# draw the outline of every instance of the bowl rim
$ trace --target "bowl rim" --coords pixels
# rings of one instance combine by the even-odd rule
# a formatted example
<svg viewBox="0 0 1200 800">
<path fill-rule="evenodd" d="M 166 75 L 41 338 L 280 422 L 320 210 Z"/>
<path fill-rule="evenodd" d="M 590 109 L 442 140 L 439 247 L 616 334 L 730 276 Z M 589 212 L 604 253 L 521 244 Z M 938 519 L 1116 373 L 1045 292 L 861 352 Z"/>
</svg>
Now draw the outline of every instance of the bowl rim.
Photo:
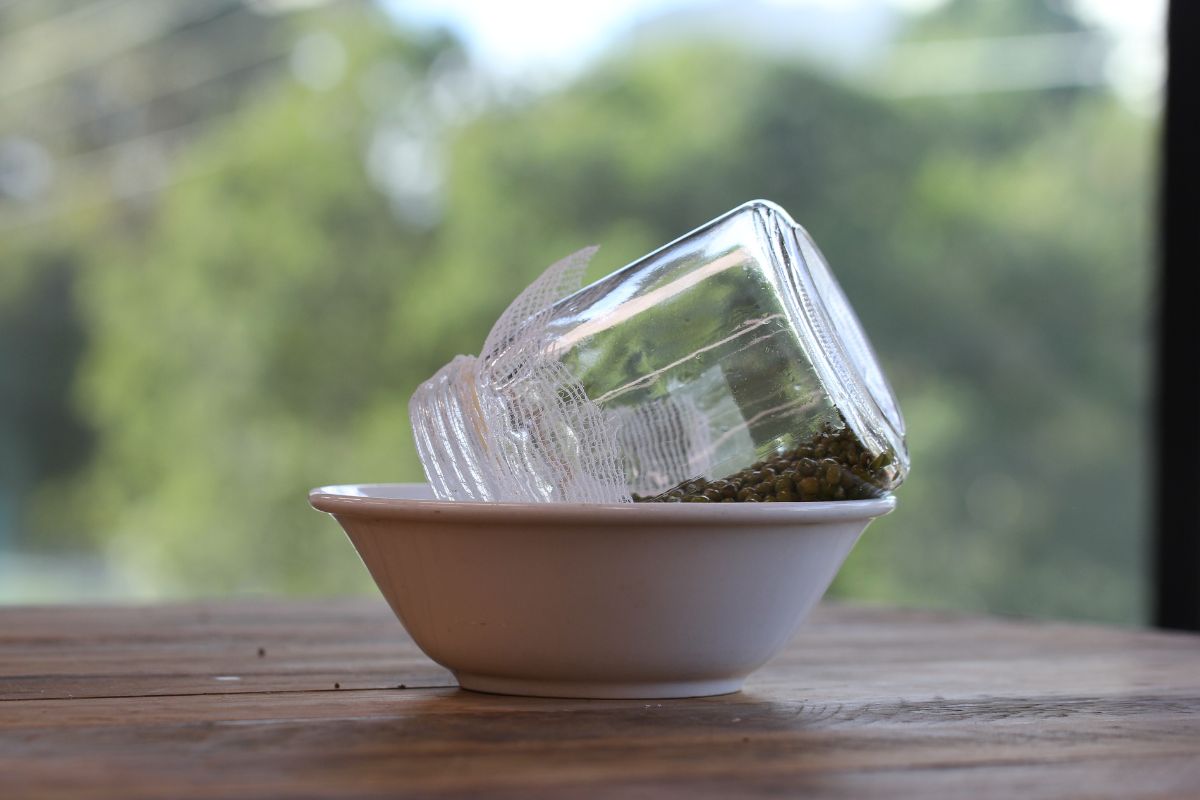
<svg viewBox="0 0 1200 800">
<path fill-rule="evenodd" d="M 897 500 L 892 495 L 864 500 L 822 501 L 787 503 L 732 503 L 728 504 L 672 503 L 604 504 L 481 502 L 370 496 L 365 492 L 392 493 L 426 491 L 429 485 L 420 483 L 364 483 L 320 486 L 311 490 L 307 498 L 315 509 L 338 516 L 380 519 L 528 524 L 585 524 L 727 526 L 731 524 L 775 526 L 782 524 L 802 525 L 877 518 L 894 510 Z"/>
</svg>

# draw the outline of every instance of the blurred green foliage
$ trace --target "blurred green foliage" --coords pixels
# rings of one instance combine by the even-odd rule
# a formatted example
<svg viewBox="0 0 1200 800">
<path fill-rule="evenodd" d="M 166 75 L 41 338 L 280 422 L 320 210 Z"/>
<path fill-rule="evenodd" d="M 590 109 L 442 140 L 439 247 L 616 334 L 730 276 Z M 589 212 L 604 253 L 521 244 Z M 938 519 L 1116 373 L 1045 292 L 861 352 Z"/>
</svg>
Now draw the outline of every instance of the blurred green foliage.
<svg viewBox="0 0 1200 800">
<path fill-rule="evenodd" d="M 78 314 L 64 323 L 74 340 L 56 345 L 74 371 L 74 399 L 85 430 L 64 450 L 83 463 L 43 469 L 23 524 L 34 544 L 82 530 L 136 581 L 130 590 L 167 596 L 245 591 L 333 592 L 368 589 L 368 577 L 332 522 L 306 508 L 304 490 L 323 483 L 420 479 L 405 411 L 410 391 L 456 353 L 476 353 L 496 315 L 545 265 L 586 244 L 599 243 L 597 277 L 750 198 L 767 197 L 788 209 L 820 244 L 875 343 L 908 417 L 913 473 L 900 492 L 900 511 L 870 529 L 833 589 L 858 599 L 1126 621 L 1142 618 L 1149 189 L 1154 127 L 1100 89 L 894 101 L 794 63 L 695 42 L 612 58 L 558 90 L 486 101 L 478 111 L 446 121 L 434 136 L 444 169 L 437 215 L 408 215 L 379 188 L 364 158 L 382 126 L 408 131 L 430 112 L 412 97 L 438 97 L 457 51 L 450 39 L 400 33 L 380 17 L 314 11 L 294 24 L 335 34 L 349 55 L 347 73 L 329 92 L 282 81 L 261 92 L 187 149 L 178 166 L 188 176 L 132 217 L 111 205 L 79 212 L 55 235 L 9 251 L 25 264 L 54 251 L 65 267 L 0 286 L 4 326 L 22 325 L 14 311 L 36 291 L 70 291 Z M 1001 24 L 959 2 L 920 24 L 937 33 L 988 33 Z M 383 65 L 411 82 L 411 91 L 382 111 L 367 90 Z M 56 274 L 72 277 L 68 288 L 44 288 Z M 40 383 L 62 396 L 62 375 Z"/>
</svg>

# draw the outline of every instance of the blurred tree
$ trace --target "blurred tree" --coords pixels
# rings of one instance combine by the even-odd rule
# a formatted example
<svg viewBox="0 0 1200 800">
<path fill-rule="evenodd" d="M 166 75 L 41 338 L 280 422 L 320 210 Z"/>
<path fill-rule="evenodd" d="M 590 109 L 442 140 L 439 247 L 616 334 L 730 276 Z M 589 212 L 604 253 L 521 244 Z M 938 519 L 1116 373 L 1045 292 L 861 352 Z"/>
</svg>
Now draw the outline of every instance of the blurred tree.
<svg viewBox="0 0 1200 800">
<path fill-rule="evenodd" d="M 404 344 L 404 304 L 419 307 L 429 299 L 409 296 L 404 284 L 414 265 L 427 262 L 431 236 L 427 228 L 398 225 L 385 196 L 373 188 L 362 153 L 376 119 L 364 107 L 365 77 L 382 64 L 426 75 L 453 46 L 442 35 L 421 41 L 397 35 L 383 16 L 337 7 L 309 19 L 307 33 L 347 54 L 334 79 L 317 91 L 298 84 L 283 85 L 236 113 L 187 153 L 177 169 L 206 177 L 172 186 L 148 220 L 114 237 L 107 213 L 81 222 L 81 239 L 93 244 L 79 278 L 91 345 L 82 378 L 82 406 L 101 437 L 89 474 L 69 508 L 48 499 L 46 516 L 64 514 L 74 525 L 92 531 L 118 564 L 151 582 L 144 592 L 253 590 L 327 591 L 367 583 L 347 547 L 304 502 L 305 488 L 337 478 L 419 478 L 407 430 L 405 401 L 415 375 L 429 363 L 426 356 L 414 368 Z"/>
<path fill-rule="evenodd" d="M 198 137 L 252 92 L 280 80 L 294 33 L 289 18 L 257 12 L 241 0 L 199 0 L 185 5 L 146 0 L 80 3 L 76 0 L 52 0 L 40 3 L 0 3 L 0 370 L 5 387 L 0 400 L 0 550 L 11 547 L 81 546 L 75 527 L 48 526 L 34 518 L 28 501 L 40 487 L 60 484 L 87 459 L 91 434 L 69 400 L 86 335 L 77 304 L 76 273 L 91 247 L 109 241 L 113 231 L 92 232 L 89 239 L 71 239 L 72 218 L 82 207 L 101 205 L 112 228 L 141 225 L 157 191 L 182 176 L 169 174 L 172 154 Z"/>
<path fill-rule="evenodd" d="M 73 274 L 70 261 L 62 255 L 40 250 L 25 256 L 21 263 L 27 268 L 5 272 L 0 290 L 0 444 L 0 549 L 25 520 L 24 499 L 36 490 L 40 482 L 72 473 L 86 460 L 91 435 L 74 413 L 70 400 L 75 367 L 84 344 L 82 325 L 75 313 Z"/>
</svg>

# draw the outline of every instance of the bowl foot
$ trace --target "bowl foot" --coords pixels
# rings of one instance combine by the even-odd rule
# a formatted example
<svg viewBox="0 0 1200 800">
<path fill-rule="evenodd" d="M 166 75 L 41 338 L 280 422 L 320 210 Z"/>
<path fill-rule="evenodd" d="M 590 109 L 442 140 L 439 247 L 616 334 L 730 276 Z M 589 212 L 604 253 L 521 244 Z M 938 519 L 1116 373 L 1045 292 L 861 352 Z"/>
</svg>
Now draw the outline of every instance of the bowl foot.
<svg viewBox="0 0 1200 800">
<path fill-rule="evenodd" d="M 745 677 L 703 680 L 659 681 L 641 682 L 567 681 L 515 678 L 456 672 L 455 676 L 463 689 L 494 694 L 564 698 L 624 699 L 654 699 L 699 697 L 727 694 L 741 690 Z"/>
</svg>

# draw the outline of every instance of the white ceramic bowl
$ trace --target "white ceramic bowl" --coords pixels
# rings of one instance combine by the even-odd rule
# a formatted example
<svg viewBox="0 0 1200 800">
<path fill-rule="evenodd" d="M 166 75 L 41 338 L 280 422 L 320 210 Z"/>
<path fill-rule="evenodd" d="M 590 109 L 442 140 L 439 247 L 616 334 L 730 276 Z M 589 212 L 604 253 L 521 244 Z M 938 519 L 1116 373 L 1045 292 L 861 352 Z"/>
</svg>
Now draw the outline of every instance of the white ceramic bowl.
<svg viewBox="0 0 1200 800">
<path fill-rule="evenodd" d="M 738 691 L 748 675 L 782 649 L 821 596 L 869 521 L 894 509 L 893 497 L 859 501 L 763 504 L 638 504 L 610 505 L 437 502 L 422 484 L 327 486 L 310 492 L 311 505 L 338 518 L 397 617 L 426 655 L 453 672 L 462 687 L 486 692 L 556 697 L 657 698 L 712 695 Z"/>
</svg>

